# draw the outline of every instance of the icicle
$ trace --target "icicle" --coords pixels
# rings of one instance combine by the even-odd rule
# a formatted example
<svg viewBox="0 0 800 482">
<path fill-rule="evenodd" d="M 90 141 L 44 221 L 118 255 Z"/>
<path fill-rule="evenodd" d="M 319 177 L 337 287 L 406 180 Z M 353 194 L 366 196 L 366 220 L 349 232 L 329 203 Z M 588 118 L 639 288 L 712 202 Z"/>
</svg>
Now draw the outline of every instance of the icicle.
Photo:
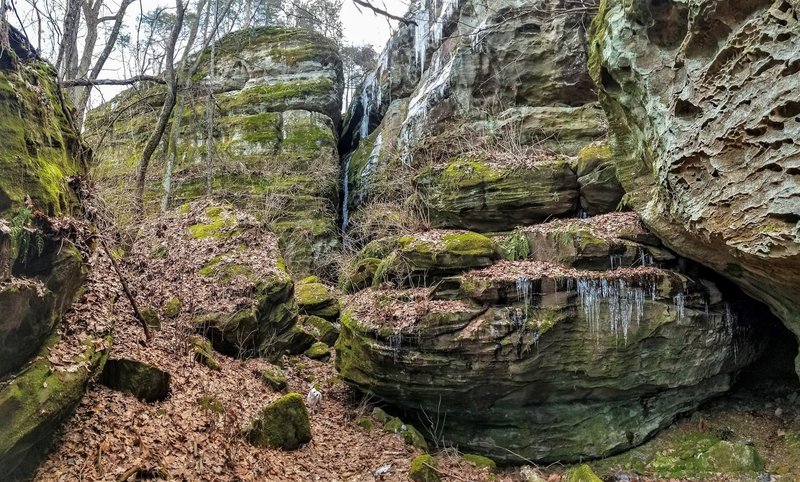
<svg viewBox="0 0 800 482">
<path fill-rule="evenodd" d="M 577 279 L 577 291 L 580 298 L 584 316 L 588 320 L 591 333 L 599 334 L 601 327 L 603 303 L 605 304 L 608 315 L 609 331 L 615 335 L 621 331 L 626 344 L 629 331 L 632 323 L 639 324 L 644 314 L 645 291 L 642 287 L 629 286 L 625 280 L 620 278 L 616 282 L 605 279 Z"/>
<path fill-rule="evenodd" d="M 415 14 L 414 41 L 415 60 L 417 65 L 420 66 L 420 72 L 424 74 L 429 31 L 429 14 L 427 7 L 426 0 L 421 0 L 420 3 L 419 8 Z"/>
<path fill-rule="evenodd" d="M 685 315 L 685 299 L 683 291 L 679 291 L 674 297 L 673 300 L 677 315 L 679 320 L 684 319 Z"/>
</svg>

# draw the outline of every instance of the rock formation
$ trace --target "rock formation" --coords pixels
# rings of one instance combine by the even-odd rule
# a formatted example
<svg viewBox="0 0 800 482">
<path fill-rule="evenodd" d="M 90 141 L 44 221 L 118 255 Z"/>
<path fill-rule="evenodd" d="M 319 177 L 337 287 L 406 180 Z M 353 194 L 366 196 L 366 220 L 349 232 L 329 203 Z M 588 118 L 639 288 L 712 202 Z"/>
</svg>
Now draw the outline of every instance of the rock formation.
<svg viewBox="0 0 800 482">
<path fill-rule="evenodd" d="M 640 213 L 644 221 L 669 247 L 722 273 L 755 297 L 767 303 L 792 331 L 800 336 L 800 276 L 800 189 L 798 160 L 800 124 L 800 86 L 797 73 L 800 68 L 799 8 L 796 2 L 763 0 L 742 2 L 702 1 L 625 2 L 606 0 L 593 24 L 590 70 L 601 91 L 601 100 L 609 119 L 613 152 L 620 178 L 628 194 L 626 201 Z"/>
<path fill-rule="evenodd" d="M 345 292 L 336 364 L 345 381 L 387 402 L 414 421 L 444 421 L 443 439 L 503 462 L 575 460 L 605 456 L 635 446 L 705 400 L 729 390 L 739 370 L 756 358 L 764 346 L 749 305 L 722 289 L 703 272 L 689 267 L 642 224 L 636 213 L 603 213 L 638 205 L 629 193 L 622 153 L 605 139 L 608 122 L 597 101 L 588 66 L 590 9 L 566 9 L 561 2 L 538 0 L 522 4 L 498 0 L 487 6 L 469 1 L 415 2 L 409 14 L 417 22 L 400 30 L 348 110 L 340 148 L 344 151 L 346 243 L 361 249 L 339 278 Z"/>
<path fill-rule="evenodd" d="M 217 42 L 215 76 L 209 77 L 209 51 L 203 52 L 194 82 L 212 85 L 216 106 L 213 145 L 213 175 L 211 191 L 216 199 L 229 201 L 257 216 L 277 234 L 290 271 L 303 276 L 324 270 L 329 262 L 328 254 L 340 244 L 336 226 L 339 178 L 336 130 L 340 122 L 343 82 L 341 61 L 333 43 L 320 35 L 300 29 L 265 27 L 234 32 Z M 159 106 L 164 88 L 156 87 L 126 91 L 89 115 L 87 120 L 88 140 L 97 143 L 95 173 L 108 188 L 105 195 L 112 200 L 131 195 L 131 180 L 155 116 L 153 106 Z M 176 164 L 174 168 L 172 206 L 177 206 L 207 194 L 206 93 L 199 93 L 188 101 L 181 124 Z M 163 193 L 162 182 L 166 167 L 163 159 L 151 165 L 146 197 L 149 212 L 155 212 Z M 115 119 L 114 127 L 109 131 L 110 121 Z"/>
</svg>

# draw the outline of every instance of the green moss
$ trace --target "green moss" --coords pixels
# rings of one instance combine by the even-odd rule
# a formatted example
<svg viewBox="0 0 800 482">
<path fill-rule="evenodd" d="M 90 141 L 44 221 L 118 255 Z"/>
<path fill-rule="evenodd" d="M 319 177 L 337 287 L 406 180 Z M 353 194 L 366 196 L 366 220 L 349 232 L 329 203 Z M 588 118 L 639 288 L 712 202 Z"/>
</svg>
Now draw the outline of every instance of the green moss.
<svg viewBox="0 0 800 482">
<path fill-rule="evenodd" d="M 269 366 L 259 372 L 262 380 L 271 388 L 276 391 L 282 391 L 286 389 L 288 385 L 288 380 L 283 371 L 279 367 L 273 366 Z"/>
<path fill-rule="evenodd" d="M 221 370 L 221 366 L 215 355 L 210 340 L 198 335 L 189 336 L 188 342 L 195 361 L 196 361 L 214 370 Z"/>
<path fill-rule="evenodd" d="M 199 273 L 202 276 L 212 278 L 216 277 L 222 282 L 226 283 L 236 278 L 242 278 L 250 280 L 254 280 L 255 275 L 249 266 L 242 264 L 225 261 L 225 255 L 219 255 L 206 263 L 200 268 Z"/>
<path fill-rule="evenodd" d="M 382 409 L 379 407 L 375 407 L 372 412 L 372 417 L 379 422 L 379 423 L 384 424 L 390 419 L 389 415 Z"/>
<path fill-rule="evenodd" d="M 248 440 L 256 446 L 265 446 L 287 450 L 293 450 L 310 441 L 312 437 L 310 423 L 302 395 L 295 393 L 289 393 L 264 408 L 260 414 L 253 422 L 246 435 Z"/>
<path fill-rule="evenodd" d="M 661 478 L 677 478 L 700 479 L 721 473 L 730 476 L 753 476 L 764 468 L 764 462 L 753 446 L 721 440 L 713 433 L 676 431 L 619 456 L 613 457 L 595 464 L 600 472 L 608 472 L 615 469 L 633 470 L 640 473 Z"/>
<path fill-rule="evenodd" d="M 496 463 L 492 460 L 486 457 L 480 455 L 474 454 L 463 454 L 462 457 L 477 467 L 482 469 L 486 469 L 489 471 L 493 471 L 497 469 Z"/>
<path fill-rule="evenodd" d="M 437 470 L 438 465 L 435 459 L 430 454 L 423 454 L 414 458 L 411 463 L 409 470 L 409 478 L 415 482 L 440 482 L 441 479 Z"/>
<path fill-rule="evenodd" d="M 355 418 L 355 424 L 359 427 L 367 431 L 371 431 L 374 427 L 374 423 L 372 419 L 368 417 L 362 417 Z"/>
<path fill-rule="evenodd" d="M 149 327 L 157 330 L 161 328 L 161 324 L 160 319 L 156 311 L 151 308 L 147 307 L 141 309 L 140 313 Z"/>
<path fill-rule="evenodd" d="M 496 253 L 496 247 L 493 241 L 486 236 L 476 233 L 460 233 L 458 234 L 448 234 L 443 237 L 444 249 L 449 253 L 468 256 L 482 256 L 493 257 Z"/>
<path fill-rule="evenodd" d="M 164 259 L 168 257 L 169 251 L 167 246 L 162 245 L 157 247 L 150 252 L 150 257 L 156 259 Z"/>
<path fill-rule="evenodd" d="M 316 342 L 309 348 L 303 354 L 309 358 L 316 360 L 326 361 L 330 358 L 331 354 L 330 349 L 327 344 L 320 342 Z"/>
<path fill-rule="evenodd" d="M 219 414 L 224 412 L 224 408 L 222 402 L 218 397 L 211 395 L 204 395 L 199 398 L 197 402 L 203 410 Z"/>
<path fill-rule="evenodd" d="M 205 238 L 221 239 L 233 236 L 236 231 L 229 229 L 236 224 L 236 216 L 232 214 L 223 213 L 220 207 L 220 211 L 212 210 L 215 208 L 208 208 L 213 214 L 206 213 L 211 222 L 207 223 L 201 223 L 193 225 L 188 228 L 191 237 L 195 239 L 207 239 Z"/>
<path fill-rule="evenodd" d="M 568 470 L 562 479 L 563 482 L 603 482 L 593 471 L 589 466 L 584 464 Z"/>
<path fill-rule="evenodd" d="M 162 311 L 165 317 L 172 319 L 176 318 L 180 313 L 182 309 L 182 300 L 178 297 L 172 297 L 166 302 L 162 308 Z"/>
<path fill-rule="evenodd" d="M 85 343 L 83 352 L 72 359 L 73 363 L 83 363 L 86 367 L 72 372 L 56 368 L 47 360 L 51 350 L 59 340 L 59 336 L 54 334 L 44 344 L 38 355 L 0 390 L 0 472 L 9 474 L 22 463 L 28 465 L 35 464 L 40 456 L 46 452 L 45 447 L 31 441 L 50 441 L 60 425 L 70 415 L 81 399 L 88 381 L 103 365 L 108 354 L 108 350 L 96 351 L 94 342 Z M 111 337 L 103 339 L 107 347 L 111 345 Z"/>
<path fill-rule="evenodd" d="M 334 92 L 334 84 L 329 78 L 321 77 L 317 79 L 300 82 L 288 82 L 260 85 L 240 91 L 236 95 L 223 97 L 220 102 L 224 110 L 232 110 L 243 106 L 270 105 L 278 107 L 293 100 L 298 101 L 317 95 L 325 95 Z"/>
<path fill-rule="evenodd" d="M 307 306 L 316 306 L 321 304 L 330 302 L 332 298 L 328 289 L 324 284 L 315 282 L 310 283 L 304 282 L 300 282 L 295 287 L 295 296 L 300 307 Z"/>
<path fill-rule="evenodd" d="M 476 159 L 470 160 L 458 159 L 449 163 L 441 173 L 441 182 L 443 186 L 451 188 L 461 189 L 475 186 L 500 179 L 503 173 L 484 164 L 482 161 Z"/>
</svg>

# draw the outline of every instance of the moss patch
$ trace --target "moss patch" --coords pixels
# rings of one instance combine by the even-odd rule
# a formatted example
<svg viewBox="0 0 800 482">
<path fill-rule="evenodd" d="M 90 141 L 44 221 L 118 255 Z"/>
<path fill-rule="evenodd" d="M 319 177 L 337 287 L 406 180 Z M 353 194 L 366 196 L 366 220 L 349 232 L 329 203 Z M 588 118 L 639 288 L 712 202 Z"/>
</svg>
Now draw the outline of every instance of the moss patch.
<svg viewBox="0 0 800 482">
<path fill-rule="evenodd" d="M 265 446 L 287 450 L 295 450 L 312 439 L 310 422 L 303 398 L 299 393 L 289 393 L 263 409 L 259 416 L 255 419 L 246 434 L 248 441 L 257 446 Z"/>
<path fill-rule="evenodd" d="M 409 478 L 415 482 L 441 482 L 437 469 L 438 466 L 436 461 L 430 454 L 423 454 L 414 458 L 411 463 L 409 471 Z"/>
</svg>

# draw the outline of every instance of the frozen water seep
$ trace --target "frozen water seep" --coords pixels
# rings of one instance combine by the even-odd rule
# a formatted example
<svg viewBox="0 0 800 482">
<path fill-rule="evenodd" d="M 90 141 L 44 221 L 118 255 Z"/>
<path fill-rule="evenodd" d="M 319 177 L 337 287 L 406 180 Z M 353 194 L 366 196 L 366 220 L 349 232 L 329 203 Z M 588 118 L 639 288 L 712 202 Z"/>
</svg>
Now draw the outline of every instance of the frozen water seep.
<svg viewBox="0 0 800 482">
<path fill-rule="evenodd" d="M 638 326 L 644 313 L 644 303 L 647 291 L 643 287 L 631 286 L 628 281 L 620 278 L 615 280 L 603 279 L 577 279 L 577 290 L 585 317 L 589 323 L 592 333 L 600 333 L 602 321 L 606 318 L 611 332 L 617 335 L 621 330 L 626 343 L 629 329 L 634 321 Z M 650 291 L 655 292 L 655 280 Z M 605 304 L 606 309 L 602 310 Z"/>
<path fill-rule="evenodd" d="M 388 346 L 390 350 L 393 354 L 395 361 L 397 361 L 398 353 L 402 345 L 403 340 L 403 336 L 402 332 L 398 331 L 398 332 L 394 333 L 388 337 Z"/>
<path fill-rule="evenodd" d="M 684 319 L 685 315 L 685 297 L 683 291 L 679 291 L 673 298 L 674 306 L 675 306 L 677 315 L 679 320 Z"/>
<path fill-rule="evenodd" d="M 341 219 L 341 229 L 342 233 L 345 233 L 348 226 L 349 220 L 349 169 L 352 153 L 345 156 L 342 177 L 342 189 L 343 195 Z"/>
<path fill-rule="evenodd" d="M 439 14 L 432 27 L 430 33 L 431 41 L 435 47 L 438 47 L 442 41 L 444 25 L 449 22 L 450 19 L 457 10 L 459 0 L 443 0 Z"/>
<path fill-rule="evenodd" d="M 488 16 L 476 27 L 470 35 L 471 39 L 471 48 L 473 52 L 477 52 L 480 44 L 483 39 L 486 35 L 486 31 L 488 30 L 487 26 Z"/>
<path fill-rule="evenodd" d="M 370 114 L 372 109 L 380 107 L 380 86 L 376 80 L 377 78 L 376 72 L 372 71 L 366 78 L 360 94 L 360 102 L 362 109 L 362 115 L 359 132 L 361 138 L 363 139 L 369 135 Z M 377 100 L 375 105 L 372 104 L 373 100 Z"/>
<path fill-rule="evenodd" d="M 610 269 L 613 270 L 621 267 L 622 263 L 622 256 L 620 255 L 610 255 Z"/>
<path fill-rule="evenodd" d="M 402 157 L 405 164 L 410 165 L 412 160 L 411 149 L 413 134 L 419 120 L 427 116 L 429 104 L 433 103 L 444 97 L 455 58 L 453 55 L 443 67 L 440 60 L 437 56 L 433 64 L 434 67 L 418 90 L 416 94 L 410 99 L 407 116 L 401 128 L 400 138 L 403 149 L 403 153 Z M 435 73 L 435 76 L 429 75 Z"/>
<path fill-rule="evenodd" d="M 654 265 L 654 259 L 652 255 L 644 249 L 640 248 L 639 249 L 638 263 L 642 266 L 650 266 Z"/>
<path fill-rule="evenodd" d="M 414 28 L 414 47 L 416 64 L 420 66 L 420 71 L 424 72 L 426 57 L 426 52 L 428 44 L 429 28 L 429 13 L 426 0 L 421 0 L 414 16 L 414 20 L 416 24 Z"/>
<path fill-rule="evenodd" d="M 362 182 L 362 186 L 368 185 L 372 180 L 377 170 L 377 166 L 382 146 L 382 134 L 380 131 L 375 138 L 375 142 L 366 163 L 361 171 L 360 176 Z M 363 200 L 363 196 L 367 189 L 363 188 L 359 191 L 360 199 L 358 200 Z"/>
</svg>

